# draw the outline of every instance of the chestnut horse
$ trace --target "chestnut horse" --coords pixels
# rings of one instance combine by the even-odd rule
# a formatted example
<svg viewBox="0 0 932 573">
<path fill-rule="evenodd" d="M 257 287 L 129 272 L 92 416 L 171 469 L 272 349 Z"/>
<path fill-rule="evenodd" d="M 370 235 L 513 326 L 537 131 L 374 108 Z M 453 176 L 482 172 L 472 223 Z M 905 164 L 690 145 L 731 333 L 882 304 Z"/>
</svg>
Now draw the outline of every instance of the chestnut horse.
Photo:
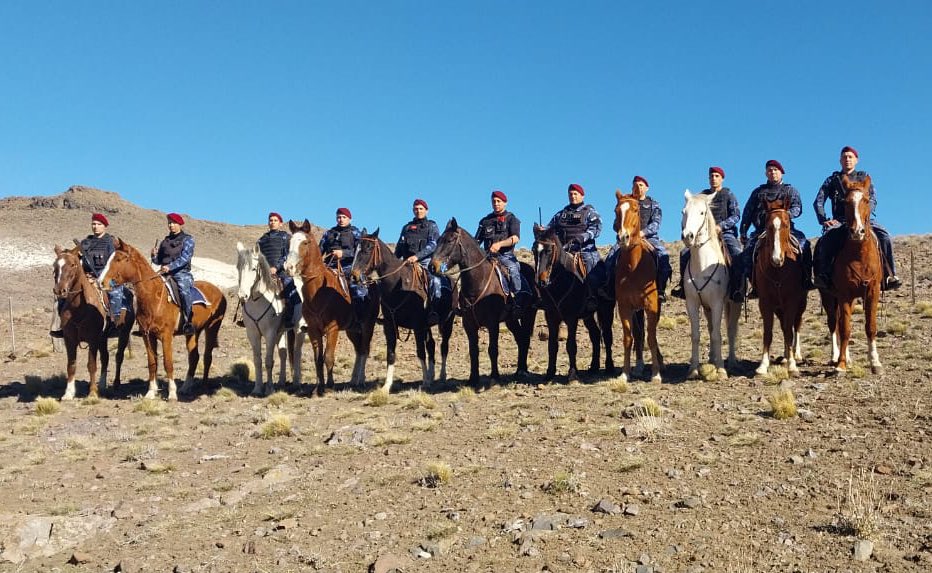
<svg viewBox="0 0 932 573">
<path fill-rule="evenodd" d="M 352 328 L 354 317 L 348 285 L 342 275 L 342 269 L 331 269 L 325 264 L 317 240 L 312 231 L 310 222 L 306 218 L 301 226 L 290 220 L 289 225 L 292 235 L 284 267 L 289 274 L 302 277 L 302 311 L 314 352 L 318 395 L 324 395 L 325 387 L 334 388 L 333 367 L 339 332 L 344 329 L 354 348 L 356 356 L 351 381 L 352 386 L 359 387 L 365 383 L 365 368 L 370 349 L 371 341 L 379 309 L 379 299 L 378 288 L 370 289 L 367 299 L 368 303 L 362 312 L 360 328 Z"/>
<path fill-rule="evenodd" d="M 489 334 L 488 354 L 491 362 L 491 382 L 498 381 L 500 375 L 498 367 L 498 345 L 500 322 L 504 321 L 514 336 L 518 349 L 516 376 L 522 377 L 528 374 L 527 360 L 536 313 L 535 304 L 528 304 L 521 316 L 513 316 L 508 305 L 508 300 L 493 264 L 472 236 L 458 225 L 454 217 L 448 223 L 432 256 L 431 264 L 435 273 L 446 272 L 458 265 L 461 284 L 459 292 L 459 305 L 469 345 L 470 363 L 469 383 L 475 386 L 479 385 L 479 329 L 485 327 Z M 520 268 L 528 285 L 534 285 L 533 272 L 529 265 L 521 263 Z"/>
<path fill-rule="evenodd" d="M 54 285 L 53 291 L 60 304 L 61 328 L 67 355 L 67 373 L 66 390 L 61 400 L 72 400 L 75 396 L 75 381 L 77 350 L 80 343 L 86 343 L 88 351 L 89 397 L 98 397 L 98 385 L 106 389 L 109 351 L 105 334 L 108 304 L 102 293 L 83 270 L 80 247 L 67 250 L 55 244 L 56 261 L 53 266 Z M 118 344 L 117 348 L 114 387 L 120 386 L 121 368 L 134 319 L 133 309 L 126 309 L 123 322 L 118 329 Z M 99 352 L 101 366 L 99 380 L 97 376 L 97 356 Z"/>
<path fill-rule="evenodd" d="M 148 379 L 149 388 L 144 398 L 153 400 L 158 394 L 157 375 L 158 343 L 162 346 L 163 362 L 168 390 L 168 400 L 173 401 L 177 400 L 173 361 L 173 337 L 179 334 L 181 308 L 172 301 L 163 277 L 154 271 L 148 258 L 135 248 L 117 238 L 114 240 L 116 251 L 98 279 L 105 289 L 111 284 L 131 284 L 136 294 L 137 308 L 137 319 L 147 353 Z M 218 334 L 226 311 L 227 301 L 220 289 L 208 281 L 195 281 L 194 286 L 203 294 L 207 304 L 197 304 L 193 305 L 192 322 L 195 328 L 195 334 L 185 336 L 188 355 L 188 369 L 181 393 L 190 393 L 193 389 L 195 371 L 200 357 L 198 346 L 201 331 L 205 332 L 203 379 L 205 384 L 209 378 L 213 350 L 218 347 Z"/>
<path fill-rule="evenodd" d="M 545 378 L 549 380 L 555 375 L 559 340 L 559 327 L 561 322 L 567 325 L 566 351 L 569 361 L 567 377 L 569 381 L 578 379 L 576 362 L 577 352 L 577 323 L 582 319 L 588 331 L 592 347 L 592 352 L 589 373 L 598 373 L 600 360 L 600 342 L 605 344 L 605 371 L 613 374 L 614 366 L 611 349 L 613 340 L 612 326 L 615 301 L 599 299 L 599 305 L 594 313 L 585 311 L 588 290 L 584 265 L 579 258 L 565 251 L 557 233 L 553 230 L 535 224 L 533 250 L 536 267 L 536 279 L 541 293 L 540 298 L 548 328 L 548 364 Z"/>
<path fill-rule="evenodd" d="M 758 240 L 758 249 L 753 278 L 759 297 L 758 301 L 763 323 L 763 340 L 762 359 L 755 373 L 762 375 L 767 373 L 770 362 L 770 347 L 773 337 L 774 313 L 779 318 L 784 337 L 784 356 L 790 376 L 799 376 L 797 361 L 801 360 L 799 332 L 807 304 L 807 291 L 803 284 L 803 267 L 800 259 L 802 246 L 796 245 L 792 238 L 790 217 L 788 211 L 788 199 L 767 202 L 765 231 Z"/>
<path fill-rule="evenodd" d="M 370 235 L 363 230 L 356 252 L 352 269 L 353 281 L 366 281 L 370 275 L 376 275 L 370 282 L 377 283 L 380 291 L 384 333 L 387 350 L 386 354 L 387 368 L 383 390 L 390 391 L 393 380 L 399 327 L 412 329 L 415 335 L 416 353 L 420 362 L 423 376 L 422 381 L 425 388 L 433 382 L 435 369 L 435 343 L 431 327 L 427 325 L 426 289 L 418 274 L 426 272 L 418 265 L 410 265 L 395 257 L 393 252 L 379 237 L 379 229 Z M 445 380 L 449 342 L 453 327 L 452 296 L 448 291 L 443 291 L 438 311 L 440 318 L 438 329 L 440 338 L 441 366 L 438 380 Z"/>
<path fill-rule="evenodd" d="M 640 234 L 639 200 L 632 195 L 625 195 L 616 190 L 615 218 L 613 228 L 616 233 L 619 247 L 615 275 L 615 292 L 617 311 L 623 327 L 625 359 L 621 379 L 627 381 L 631 375 L 631 353 L 634 340 L 632 333 L 632 320 L 636 310 L 645 310 L 647 341 L 651 352 L 652 372 L 652 382 L 660 383 L 662 379 L 663 358 L 660 352 L 656 334 L 660 311 L 659 295 L 656 282 L 657 269 L 652 247 Z M 643 368 L 639 358 L 638 371 Z"/>
<path fill-rule="evenodd" d="M 876 375 L 883 371 L 876 345 L 877 316 L 882 276 L 881 259 L 877 239 L 871 230 L 869 192 L 871 181 L 869 176 L 860 182 L 851 181 L 845 175 L 841 183 L 847 191 L 845 202 L 845 223 L 848 233 L 834 264 L 831 289 L 820 289 L 821 301 L 827 315 L 828 325 L 832 338 L 832 360 L 836 366 L 835 371 L 841 374 L 846 373 L 849 356 L 848 347 L 851 334 L 851 319 L 853 303 L 859 298 L 863 299 L 866 337 L 868 342 L 871 370 Z"/>
<path fill-rule="evenodd" d="M 687 189 L 684 193 L 685 204 L 682 214 L 681 237 L 686 247 L 690 249 L 690 262 L 683 271 L 686 276 L 683 282 L 687 309 L 690 320 L 692 350 L 687 378 L 699 377 L 700 309 L 704 310 L 709 336 L 709 360 L 716 368 L 720 377 L 728 377 L 722 351 L 722 317 L 725 316 L 728 336 L 728 367 L 733 369 L 737 366 L 736 351 L 741 305 L 730 300 L 728 289 L 730 273 L 734 271 L 729 264 L 710 205 L 714 195 L 691 194 Z"/>
</svg>

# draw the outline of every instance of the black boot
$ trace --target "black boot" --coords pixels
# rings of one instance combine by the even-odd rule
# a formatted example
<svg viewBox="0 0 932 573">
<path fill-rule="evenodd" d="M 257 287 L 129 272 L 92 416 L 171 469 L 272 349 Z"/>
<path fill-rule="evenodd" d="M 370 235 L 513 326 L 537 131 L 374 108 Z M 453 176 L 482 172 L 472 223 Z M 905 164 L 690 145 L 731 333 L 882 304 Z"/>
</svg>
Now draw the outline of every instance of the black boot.
<svg viewBox="0 0 932 573">
<path fill-rule="evenodd" d="M 679 281 L 675 287 L 671 291 L 671 296 L 677 298 L 681 299 L 685 299 L 685 292 L 683 284 L 683 277 L 681 274 Z"/>
<path fill-rule="evenodd" d="M 193 324 L 193 316 L 184 316 L 184 321 L 182 329 L 182 333 L 185 335 L 192 335 L 196 334 L 196 330 Z"/>
<path fill-rule="evenodd" d="M 439 324 L 440 319 L 439 314 L 437 310 L 437 305 L 434 301 L 428 302 L 427 325 L 432 326 Z"/>
<path fill-rule="evenodd" d="M 283 320 L 282 325 L 284 329 L 289 330 L 294 327 L 294 305 L 289 302 L 287 302 L 283 311 Z"/>
</svg>

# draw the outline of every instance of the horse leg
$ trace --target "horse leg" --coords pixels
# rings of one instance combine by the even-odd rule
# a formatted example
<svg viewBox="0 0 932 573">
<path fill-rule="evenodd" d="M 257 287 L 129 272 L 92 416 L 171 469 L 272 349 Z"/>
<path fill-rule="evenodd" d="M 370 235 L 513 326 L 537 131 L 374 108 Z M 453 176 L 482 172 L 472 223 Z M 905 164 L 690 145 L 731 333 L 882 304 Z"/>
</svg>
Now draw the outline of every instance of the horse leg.
<svg viewBox="0 0 932 573">
<path fill-rule="evenodd" d="M 609 374 L 614 374 L 614 365 L 612 353 L 613 337 L 612 327 L 614 312 L 614 305 L 605 305 L 597 311 L 599 324 L 605 355 L 605 372 Z"/>
<path fill-rule="evenodd" d="M 426 369 L 423 367 L 425 366 L 422 362 L 422 371 L 424 375 L 423 382 L 425 389 L 433 382 L 434 378 L 436 354 L 436 343 L 434 338 L 432 329 L 428 327 L 425 334 L 426 334 L 424 341 L 424 348 L 426 352 Z"/>
<path fill-rule="evenodd" d="M 763 331 L 762 354 L 761 361 L 758 367 L 755 371 L 757 375 L 766 375 L 768 371 L 770 363 L 770 349 L 772 341 L 774 320 L 773 310 L 769 308 L 765 308 L 762 302 L 759 305 L 763 326 Z"/>
<path fill-rule="evenodd" d="M 736 351 L 738 336 L 740 313 L 740 304 L 730 300 L 725 300 L 725 319 L 727 324 L 728 346 L 729 353 L 726 365 L 730 369 L 735 369 L 738 365 L 738 361 L 736 357 Z"/>
<path fill-rule="evenodd" d="M 786 362 L 789 376 L 794 377 L 799 376 L 799 371 L 794 350 L 797 342 L 797 335 L 795 327 L 795 308 L 787 308 L 780 319 L 784 340 L 784 358 Z"/>
<path fill-rule="evenodd" d="M 209 378 L 210 370 L 212 366 L 212 355 L 214 350 L 219 347 L 219 333 L 222 323 L 222 315 L 219 320 L 209 325 L 205 330 L 205 340 L 203 364 L 203 382 L 206 388 Z"/>
<path fill-rule="evenodd" d="M 724 305 L 723 299 L 714 300 L 706 312 L 707 320 L 709 324 L 709 331 L 711 343 L 710 347 L 711 361 L 715 366 L 720 377 L 727 379 L 728 374 L 724 364 L 722 349 L 723 344 L 721 324 Z"/>
<path fill-rule="evenodd" d="M 444 381 L 447 379 L 447 359 L 449 351 L 450 342 L 453 326 L 453 320 L 452 318 L 440 324 L 438 329 L 440 337 L 440 342 L 441 364 L 440 373 L 437 379 Z"/>
<path fill-rule="evenodd" d="M 578 381 L 577 362 L 577 340 L 578 318 L 568 318 L 565 320 L 567 327 L 567 332 L 566 349 L 568 357 L 568 364 L 567 381 Z"/>
<path fill-rule="evenodd" d="M 97 378 L 97 382 L 91 389 L 94 393 L 90 395 L 94 397 L 98 397 L 100 391 L 106 392 L 109 363 L 109 354 L 108 341 L 106 338 L 102 338 L 102 342 L 98 348 L 98 353 L 100 364 L 99 376 Z"/>
<path fill-rule="evenodd" d="M 852 312 L 853 300 L 842 300 L 840 304 L 837 333 L 839 341 L 839 355 L 837 364 L 835 370 L 839 373 L 843 373 L 847 371 L 848 352 L 848 348 L 851 332 Z"/>
<path fill-rule="evenodd" d="M 470 364 L 469 384 L 477 388 L 480 382 L 479 373 L 479 338 L 478 327 L 471 318 L 469 321 L 464 321 L 464 329 L 466 333 L 468 341 Z"/>
<path fill-rule="evenodd" d="M 490 381 L 486 384 L 486 388 L 491 387 L 491 383 L 498 383 L 500 379 L 500 375 L 498 365 L 500 323 L 493 320 L 487 327 L 489 337 L 488 346 L 488 354 L 491 364 Z"/>
<path fill-rule="evenodd" d="M 663 357 L 660 351 L 657 336 L 657 326 L 659 322 L 659 303 L 656 310 L 645 310 L 646 325 L 648 344 L 651 352 L 652 372 L 651 382 L 658 384 L 662 382 L 662 371 L 664 367 Z"/>
<path fill-rule="evenodd" d="M 323 337 L 319 332 L 315 332 L 311 337 L 311 341 L 313 349 L 315 369 L 317 380 L 317 386 L 316 390 L 318 394 L 323 394 L 325 385 L 324 370 L 324 360 Z M 314 391 L 312 389 L 311 394 L 313 395 Z"/>
<path fill-rule="evenodd" d="M 592 349 L 592 353 L 590 363 L 588 370 L 589 375 L 598 373 L 600 365 L 600 359 L 601 341 L 602 337 L 598 322 L 595 313 L 582 318 L 588 333 Z"/>
<path fill-rule="evenodd" d="M 635 366 L 634 370 L 635 376 L 640 376 L 644 374 L 645 370 L 644 354 L 645 328 L 645 319 L 644 310 L 632 312 L 632 321 L 631 319 L 633 341 L 635 356 Z"/>
<path fill-rule="evenodd" d="M 326 370 L 327 378 L 327 389 L 334 389 L 333 369 L 335 358 L 335 353 L 339 335 L 339 331 L 334 325 L 325 333 L 324 352 L 324 366 Z M 319 395 L 324 396 L 323 387 L 319 387 Z"/>
<path fill-rule="evenodd" d="M 115 361 L 115 373 L 112 387 L 115 389 L 119 388 L 121 381 L 122 366 L 126 349 L 128 345 L 131 325 L 120 328 L 118 339 Z"/>
<path fill-rule="evenodd" d="M 632 333 L 631 319 L 630 315 L 624 315 L 620 317 L 622 323 L 623 333 L 624 361 L 622 374 L 620 378 L 627 383 L 631 375 L 631 355 L 634 339 Z M 622 310 L 619 310 L 619 314 L 621 315 Z"/>
<path fill-rule="evenodd" d="M 200 358 L 200 355 L 198 347 L 200 331 L 193 335 L 186 335 L 185 338 L 186 349 L 188 354 L 188 368 L 185 380 L 180 391 L 183 394 L 189 394 L 193 392 L 194 380 L 197 364 Z M 206 381 L 206 372 L 205 374 L 205 383 Z"/>
<path fill-rule="evenodd" d="M 394 368 L 396 357 L 397 333 L 396 326 L 393 321 L 388 318 L 388 313 L 386 313 L 386 317 L 383 324 L 383 331 L 386 342 L 386 354 L 387 368 L 384 382 L 381 389 L 386 392 L 390 392 L 393 381 Z M 416 345 L 419 350 L 424 335 L 422 331 L 415 330 Z"/>
<path fill-rule="evenodd" d="M 99 346 L 99 341 L 88 342 L 87 353 L 87 367 L 89 375 L 88 381 L 89 385 L 89 397 L 97 397 L 98 393 L 97 384 L 97 357 Z"/>
<path fill-rule="evenodd" d="M 305 334 L 298 329 L 294 329 L 288 333 L 288 340 L 290 348 L 292 371 L 292 384 L 299 389 L 303 381 L 302 371 L 303 349 L 303 345 L 305 341 Z"/>
<path fill-rule="evenodd" d="M 556 373 L 556 366 L 559 341 L 559 331 L 560 319 L 557 312 L 548 312 L 544 314 L 548 329 L 548 363 L 545 375 L 546 380 L 552 380 Z"/>
<path fill-rule="evenodd" d="M 64 339 L 66 350 L 66 371 L 67 373 L 66 388 L 61 400 L 66 401 L 75 399 L 75 379 L 76 375 L 77 341 L 68 336 Z"/>
<path fill-rule="evenodd" d="M 696 296 L 687 297 L 687 311 L 690 319 L 691 335 L 691 356 L 687 379 L 694 379 L 699 377 L 699 355 L 700 333 L 700 318 L 699 301 Z"/>
<path fill-rule="evenodd" d="M 255 382 L 252 390 L 250 396 L 261 396 L 263 388 L 263 380 L 264 372 L 262 358 L 262 336 L 259 331 L 258 325 L 251 322 L 247 324 L 247 337 L 253 352 L 253 358 Z M 271 368 L 268 363 L 270 356 L 266 360 L 268 368 Z M 269 376 L 272 376 L 270 371 Z"/>
<path fill-rule="evenodd" d="M 147 363 L 149 379 L 148 380 L 148 390 L 144 397 L 147 399 L 156 399 L 158 395 L 157 376 L 158 344 L 158 339 L 157 334 L 153 332 L 145 333 L 144 339 L 144 343 L 147 355 Z M 163 347 L 163 352 L 165 351 L 165 347 Z"/>
<path fill-rule="evenodd" d="M 865 331 L 868 343 L 869 357 L 872 374 L 882 374 L 883 370 L 876 344 L 877 324 L 877 317 L 879 293 L 879 288 L 870 289 L 866 294 L 864 302 L 865 314 Z"/>
<path fill-rule="evenodd" d="M 163 352 L 163 365 L 166 373 L 168 392 L 168 401 L 177 401 L 177 387 L 174 379 L 173 364 L 173 332 L 162 333 L 161 341 Z"/>
<path fill-rule="evenodd" d="M 825 311 L 831 346 L 831 356 L 830 363 L 833 365 L 837 364 L 839 353 L 839 349 L 837 331 L 838 323 L 837 325 L 838 303 L 835 297 L 824 290 L 820 290 L 821 303 L 824 311 Z"/>
<path fill-rule="evenodd" d="M 269 352 L 267 346 L 267 361 L 271 364 L 275 354 L 274 350 L 277 350 L 279 365 L 278 385 L 283 386 L 288 382 L 288 360 L 290 355 L 293 364 L 293 353 L 290 351 L 292 347 L 289 343 L 289 337 L 283 332 L 277 332 L 271 339 L 275 343 L 271 345 L 273 351 Z M 269 395 L 275 391 L 275 385 L 271 375 L 274 368 L 268 367 L 268 375 L 265 391 L 266 395 Z"/>
</svg>

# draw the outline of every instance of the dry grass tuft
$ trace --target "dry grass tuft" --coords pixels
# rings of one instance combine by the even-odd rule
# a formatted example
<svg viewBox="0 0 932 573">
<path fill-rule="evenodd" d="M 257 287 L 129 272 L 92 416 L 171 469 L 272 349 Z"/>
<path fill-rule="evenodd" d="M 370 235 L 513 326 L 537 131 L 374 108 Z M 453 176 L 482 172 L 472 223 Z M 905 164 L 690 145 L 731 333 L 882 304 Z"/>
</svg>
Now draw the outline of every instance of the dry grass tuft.
<svg viewBox="0 0 932 573">
<path fill-rule="evenodd" d="M 52 398 L 40 398 L 36 400 L 34 411 L 35 415 L 40 416 L 45 416 L 52 415 L 60 411 L 61 406 L 59 402 Z"/>
<path fill-rule="evenodd" d="M 772 410 L 772 414 L 775 419 L 783 420 L 795 417 L 797 414 L 797 408 L 793 392 L 787 388 L 780 388 L 771 393 L 767 398 Z"/>
<path fill-rule="evenodd" d="M 556 495 L 566 493 L 575 493 L 579 491 L 581 486 L 577 477 L 571 471 L 559 471 L 554 475 L 553 479 L 544 484 L 543 489 L 548 493 Z"/>
<path fill-rule="evenodd" d="M 862 468 L 855 477 L 853 471 L 849 476 L 847 492 L 838 516 L 839 525 L 845 533 L 855 535 L 860 539 L 872 539 L 878 531 L 880 526 L 882 497 L 875 483 L 873 470 L 865 472 Z"/>
<path fill-rule="evenodd" d="M 920 315 L 921 318 L 932 318 L 932 302 L 928 301 L 921 301 L 917 302 L 914 308 L 914 312 Z"/>
<path fill-rule="evenodd" d="M 213 398 L 223 401 L 231 401 L 238 398 L 238 396 L 236 392 L 230 388 L 226 387 L 222 387 L 213 394 Z"/>
<path fill-rule="evenodd" d="M 667 316 L 661 316 L 659 320 L 657 325 L 659 329 L 668 330 L 672 330 L 676 328 L 677 322 L 673 317 Z"/>
<path fill-rule="evenodd" d="M 270 395 L 266 399 L 267 406 L 280 408 L 288 403 L 290 399 L 290 395 L 285 392 L 277 391 Z"/>
<path fill-rule="evenodd" d="M 630 389 L 628 382 L 618 377 L 607 381 L 603 384 L 610 392 L 617 393 L 627 393 Z"/>
<path fill-rule="evenodd" d="M 770 365 L 766 377 L 769 380 L 774 383 L 779 383 L 790 378 L 788 370 L 784 365 Z"/>
<path fill-rule="evenodd" d="M 429 395 L 421 391 L 417 391 L 412 393 L 408 400 L 402 407 L 408 410 L 415 410 L 419 408 L 429 409 L 428 410 L 436 408 L 436 401 Z"/>
<path fill-rule="evenodd" d="M 897 320 L 893 320 L 888 322 L 885 329 L 888 334 L 895 336 L 901 336 L 905 335 L 909 327 L 909 326 L 906 322 Z"/>
<path fill-rule="evenodd" d="M 641 468 L 644 464 L 644 457 L 632 455 L 627 455 L 620 459 L 615 469 L 618 473 L 628 473 Z"/>
<path fill-rule="evenodd" d="M 760 439 L 759 435 L 753 432 L 743 432 L 735 434 L 730 437 L 729 442 L 730 445 L 738 447 L 751 446 L 759 443 Z"/>
<path fill-rule="evenodd" d="M 379 388 L 367 394 L 364 403 L 364 405 L 372 407 L 381 407 L 389 404 L 389 392 L 381 388 Z"/>
<path fill-rule="evenodd" d="M 162 414 L 166 411 L 166 407 L 164 403 L 157 399 L 141 399 L 135 402 L 133 409 L 134 412 L 142 413 L 148 416 L 158 416 Z"/>
<path fill-rule="evenodd" d="M 635 409 L 635 414 L 643 416 L 660 417 L 662 416 L 662 410 L 659 404 L 651 398 L 644 398 L 640 400 Z"/>
<path fill-rule="evenodd" d="M 292 435 L 292 423 L 290 417 L 284 414 L 275 414 L 259 429 L 258 437 L 265 439 L 271 439 L 275 437 L 288 436 Z"/>
<path fill-rule="evenodd" d="M 97 396 L 88 396 L 81 401 L 81 406 L 93 406 L 99 404 L 102 400 Z"/>
<path fill-rule="evenodd" d="M 861 379 L 865 377 L 868 371 L 861 365 L 852 363 L 848 365 L 847 375 L 852 378 L 857 379 Z"/>
<path fill-rule="evenodd" d="M 420 482 L 422 486 L 433 488 L 439 487 L 450 482 L 453 476 L 453 470 L 447 463 L 438 461 L 439 462 L 433 462 L 427 465 L 425 475 L 421 478 Z"/>
<path fill-rule="evenodd" d="M 720 380 L 719 374 L 717 369 L 715 365 L 708 363 L 700 365 L 698 372 L 701 379 L 705 382 L 715 382 Z"/>
<path fill-rule="evenodd" d="M 476 394 L 472 387 L 466 386 L 461 386 L 454 396 L 455 400 L 467 401 L 472 401 L 476 396 Z"/>
<path fill-rule="evenodd" d="M 172 472 L 176 469 L 174 465 L 170 463 L 151 462 L 144 464 L 144 468 L 147 473 L 156 474 L 164 474 Z"/>
<path fill-rule="evenodd" d="M 254 365 L 251 359 L 240 357 L 230 366 L 230 376 L 234 377 L 243 382 L 251 382 L 255 380 L 255 370 Z"/>
<path fill-rule="evenodd" d="M 401 445 L 410 443 L 411 439 L 410 436 L 394 433 L 388 433 L 376 436 L 372 439 L 372 445 L 376 447 L 382 446 L 399 444 Z"/>
</svg>

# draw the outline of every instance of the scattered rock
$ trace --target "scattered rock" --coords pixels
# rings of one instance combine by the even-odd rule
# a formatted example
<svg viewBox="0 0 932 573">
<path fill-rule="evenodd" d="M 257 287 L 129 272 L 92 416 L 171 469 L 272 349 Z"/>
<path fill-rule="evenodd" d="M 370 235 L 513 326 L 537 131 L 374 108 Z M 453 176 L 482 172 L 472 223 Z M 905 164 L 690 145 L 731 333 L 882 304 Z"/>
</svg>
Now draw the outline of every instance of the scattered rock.
<svg viewBox="0 0 932 573">
<path fill-rule="evenodd" d="M 609 500 L 602 498 L 594 507 L 593 505 L 592 511 L 599 513 L 611 514 L 611 515 L 623 513 L 620 506 Z"/>
<path fill-rule="evenodd" d="M 486 545 L 488 542 L 486 538 L 479 536 L 474 536 L 469 539 L 467 543 L 467 547 L 471 548 L 480 547 Z"/>
<path fill-rule="evenodd" d="M 249 555 L 256 555 L 256 546 L 254 541 L 250 540 L 245 543 L 242 550 L 243 553 Z"/>
<path fill-rule="evenodd" d="M 627 504 L 624 509 L 624 514 L 631 516 L 637 516 L 640 510 L 639 505 L 635 504 Z"/>
<path fill-rule="evenodd" d="M 637 565 L 635 568 L 635 573 L 652 573 L 654 572 L 654 568 L 652 566 L 648 565 L 640 564 L 642 565 Z"/>
<path fill-rule="evenodd" d="M 618 528 L 610 529 L 600 532 L 599 537 L 602 539 L 618 539 L 622 538 L 633 537 L 631 533 L 625 530 Z"/>
<path fill-rule="evenodd" d="M 362 426 L 344 426 L 334 431 L 324 442 L 328 445 L 349 445 L 359 447 L 368 446 L 374 436 L 374 432 L 369 428 Z"/>
<path fill-rule="evenodd" d="M 890 475 L 893 473 L 893 469 L 889 466 L 884 464 L 880 464 L 874 468 L 874 472 L 880 475 Z"/>
<path fill-rule="evenodd" d="M 212 498 L 203 498 L 203 499 L 193 502 L 183 507 L 181 511 L 184 513 L 197 513 L 211 508 L 220 507 L 220 500 Z"/>
<path fill-rule="evenodd" d="M 682 500 L 675 505 L 680 508 L 693 509 L 697 508 L 701 506 L 701 501 L 698 497 L 694 496 L 689 496 Z"/>
<path fill-rule="evenodd" d="M 805 463 L 805 461 L 803 457 L 799 455 L 792 455 L 789 459 L 790 462 L 795 465 L 801 465 Z"/>
<path fill-rule="evenodd" d="M 90 562 L 92 558 L 89 554 L 79 551 L 75 551 L 71 556 L 67 563 L 74 565 L 83 564 Z"/>
<path fill-rule="evenodd" d="M 121 559 L 113 569 L 113 573 L 136 573 L 139 569 L 132 560 L 124 558 L 125 559 Z"/>
<path fill-rule="evenodd" d="M 589 520 L 585 518 L 579 517 L 575 517 L 569 519 L 566 524 L 568 528 L 581 529 L 587 527 L 589 524 Z"/>
<path fill-rule="evenodd" d="M 407 557 L 399 556 L 392 554 L 386 554 L 379 557 L 369 568 L 369 573 L 401 573 L 407 569 L 413 564 Z"/>
<path fill-rule="evenodd" d="M 873 543 L 868 540 L 859 540 L 854 544 L 853 553 L 853 558 L 857 561 L 865 562 L 869 560 L 873 551 Z"/>
<path fill-rule="evenodd" d="M 298 527 L 297 519 L 293 518 L 287 518 L 278 522 L 274 528 L 275 530 L 294 529 Z"/>
</svg>

